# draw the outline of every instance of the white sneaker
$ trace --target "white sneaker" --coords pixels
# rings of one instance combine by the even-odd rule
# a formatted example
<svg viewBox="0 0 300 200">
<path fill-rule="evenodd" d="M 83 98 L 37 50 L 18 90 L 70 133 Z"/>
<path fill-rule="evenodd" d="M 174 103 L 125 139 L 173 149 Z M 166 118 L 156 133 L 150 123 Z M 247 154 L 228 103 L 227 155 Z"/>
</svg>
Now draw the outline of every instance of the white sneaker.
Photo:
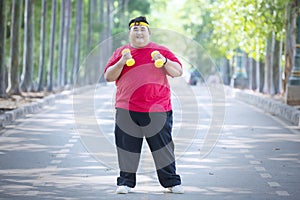
<svg viewBox="0 0 300 200">
<path fill-rule="evenodd" d="M 118 186 L 116 192 L 118 194 L 126 194 L 130 192 L 131 190 L 131 188 L 127 186 L 121 185 L 123 186 Z"/>
<path fill-rule="evenodd" d="M 171 193 L 178 194 L 184 194 L 184 190 L 182 186 L 181 185 L 178 185 L 168 188 Z"/>
</svg>

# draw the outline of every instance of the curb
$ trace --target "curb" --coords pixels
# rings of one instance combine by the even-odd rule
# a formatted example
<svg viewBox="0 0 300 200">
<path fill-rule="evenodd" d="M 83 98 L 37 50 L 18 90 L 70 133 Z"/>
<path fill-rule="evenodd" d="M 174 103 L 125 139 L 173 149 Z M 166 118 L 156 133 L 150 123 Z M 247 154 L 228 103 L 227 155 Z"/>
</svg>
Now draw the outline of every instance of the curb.
<svg viewBox="0 0 300 200">
<path fill-rule="evenodd" d="M 0 115 L 0 129 L 1 129 L 10 124 L 16 120 L 20 118 L 22 118 L 29 114 L 32 114 L 40 112 L 45 106 L 50 106 L 54 105 L 57 100 L 60 100 L 68 97 L 71 92 L 70 91 L 67 91 L 54 95 L 53 94 L 46 97 L 42 99 L 40 99 L 35 102 L 29 104 L 10 111 L 5 112 L 4 114 Z"/>
<path fill-rule="evenodd" d="M 270 98 L 264 98 L 257 94 L 251 91 L 247 91 L 236 89 L 232 89 L 234 93 L 234 97 L 237 99 L 252 105 L 254 105 L 259 108 L 266 112 L 284 119 L 292 123 L 293 125 L 300 126 L 300 110 L 299 110 L 292 106 L 290 106 L 279 101 L 274 100 Z"/>
<path fill-rule="evenodd" d="M 61 93 L 55 94 L 50 95 L 42 99 L 40 99 L 35 102 L 29 104 L 10 111 L 8 111 L 0 115 L 0 130 L 11 124 L 16 120 L 20 118 L 22 118 L 29 114 L 32 114 L 40 112 L 46 106 L 53 106 L 56 102 L 56 101 L 68 98 L 71 95 L 76 94 L 80 92 L 95 88 L 97 86 L 93 85 L 88 85 L 90 86 L 86 86 L 79 88 L 73 88 L 69 90 L 62 91 Z"/>
</svg>

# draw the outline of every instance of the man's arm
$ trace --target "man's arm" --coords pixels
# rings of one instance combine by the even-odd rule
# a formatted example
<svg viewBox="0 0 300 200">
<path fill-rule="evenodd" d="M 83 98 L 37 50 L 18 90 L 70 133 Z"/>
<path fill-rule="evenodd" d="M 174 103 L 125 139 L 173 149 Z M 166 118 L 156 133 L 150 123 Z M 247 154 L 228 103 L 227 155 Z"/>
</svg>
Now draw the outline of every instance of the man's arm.
<svg viewBox="0 0 300 200">
<path fill-rule="evenodd" d="M 177 62 L 171 61 L 173 60 L 168 59 L 161 54 L 158 54 L 154 55 L 154 60 L 161 59 L 163 60 L 165 64 L 164 63 L 164 67 L 169 75 L 173 77 L 177 77 L 181 76 L 183 72 L 182 71 L 181 65 Z"/>
<path fill-rule="evenodd" d="M 112 82 L 117 80 L 121 73 L 125 64 L 126 64 L 127 59 L 131 58 L 131 55 L 127 53 L 123 55 L 122 56 L 118 62 L 117 62 L 113 65 L 107 68 L 106 73 L 105 71 L 104 78 L 105 78 L 107 82 Z"/>
<path fill-rule="evenodd" d="M 165 59 L 166 62 L 164 66 L 169 75 L 171 75 L 173 77 L 177 77 L 181 76 L 183 72 L 182 73 L 182 69 L 179 63 L 172 61 L 166 58 L 165 57 L 166 61 Z"/>
</svg>

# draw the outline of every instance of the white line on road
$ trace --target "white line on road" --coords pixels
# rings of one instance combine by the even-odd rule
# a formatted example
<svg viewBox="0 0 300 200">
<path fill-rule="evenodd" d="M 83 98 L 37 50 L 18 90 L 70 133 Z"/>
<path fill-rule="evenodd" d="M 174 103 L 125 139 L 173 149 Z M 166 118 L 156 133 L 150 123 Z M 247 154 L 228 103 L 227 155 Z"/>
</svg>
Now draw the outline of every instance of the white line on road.
<svg viewBox="0 0 300 200">
<path fill-rule="evenodd" d="M 249 161 L 250 164 L 255 165 L 260 165 L 262 163 L 259 161 Z"/>
<path fill-rule="evenodd" d="M 270 187 L 280 187 L 280 184 L 276 182 L 266 182 L 268 183 Z"/>
<path fill-rule="evenodd" d="M 272 178 L 272 175 L 268 173 L 262 173 L 259 175 L 263 178 Z"/>
<path fill-rule="evenodd" d="M 65 144 L 64 147 L 69 148 L 73 147 L 75 145 L 73 144 Z"/>
<path fill-rule="evenodd" d="M 78 140 L 79 139 L 69 139 L 68 143 L 76 143 Z"/>
<path fill-rule="evenodd" d="M 258 171 L 265 171 L 267 170 L 263 167 L 255 166 L 255 170 Z"/>
<path fill-rule="evenodd" d="M 280 196 L 290 196 L 290 194 L 286 191 L 276 191 L 276 194 Z"/>
<path fill-rule="evenodd" d="M 62 149 L 57 153 L 62 154 L 70 152 L 70 149 Z"/>
<path fill-rule="evenodd" d="M 53 160 L 52 159 L 51 164 L 59 164 L 63 161 L 61 160 Z"/>
</svg>

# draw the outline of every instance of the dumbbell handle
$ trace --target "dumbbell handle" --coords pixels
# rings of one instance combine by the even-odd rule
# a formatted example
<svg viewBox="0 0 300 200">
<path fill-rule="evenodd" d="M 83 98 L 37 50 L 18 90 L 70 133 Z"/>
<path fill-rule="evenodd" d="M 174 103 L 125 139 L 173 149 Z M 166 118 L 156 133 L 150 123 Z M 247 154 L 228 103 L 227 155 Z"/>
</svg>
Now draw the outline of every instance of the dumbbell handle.
<svg viewBox="0 0 300 200">
<path fill-rule="evenodd" d="M 160 68 L 163 67 L 164 63 L 165 62 L 161 59 L 157 59 L 157 61 L 156 59 L 154 64 L 156 68 Z M 156 54 L 160 54 L 160 52 L 156 50 L 151 53 L 151 56 L 153 59 Z"/>
<path fill-rule="evenodd" d="M 129 66 L 133 66 L 135 64 L 135 60 L 132 58 L 130 58 L 126 60 L 126 65 Z M 125 53 L 130 53 L 130 49 L 126 48 L 122 50 L 122 55 L 127 54 Z"/>
</svg>

